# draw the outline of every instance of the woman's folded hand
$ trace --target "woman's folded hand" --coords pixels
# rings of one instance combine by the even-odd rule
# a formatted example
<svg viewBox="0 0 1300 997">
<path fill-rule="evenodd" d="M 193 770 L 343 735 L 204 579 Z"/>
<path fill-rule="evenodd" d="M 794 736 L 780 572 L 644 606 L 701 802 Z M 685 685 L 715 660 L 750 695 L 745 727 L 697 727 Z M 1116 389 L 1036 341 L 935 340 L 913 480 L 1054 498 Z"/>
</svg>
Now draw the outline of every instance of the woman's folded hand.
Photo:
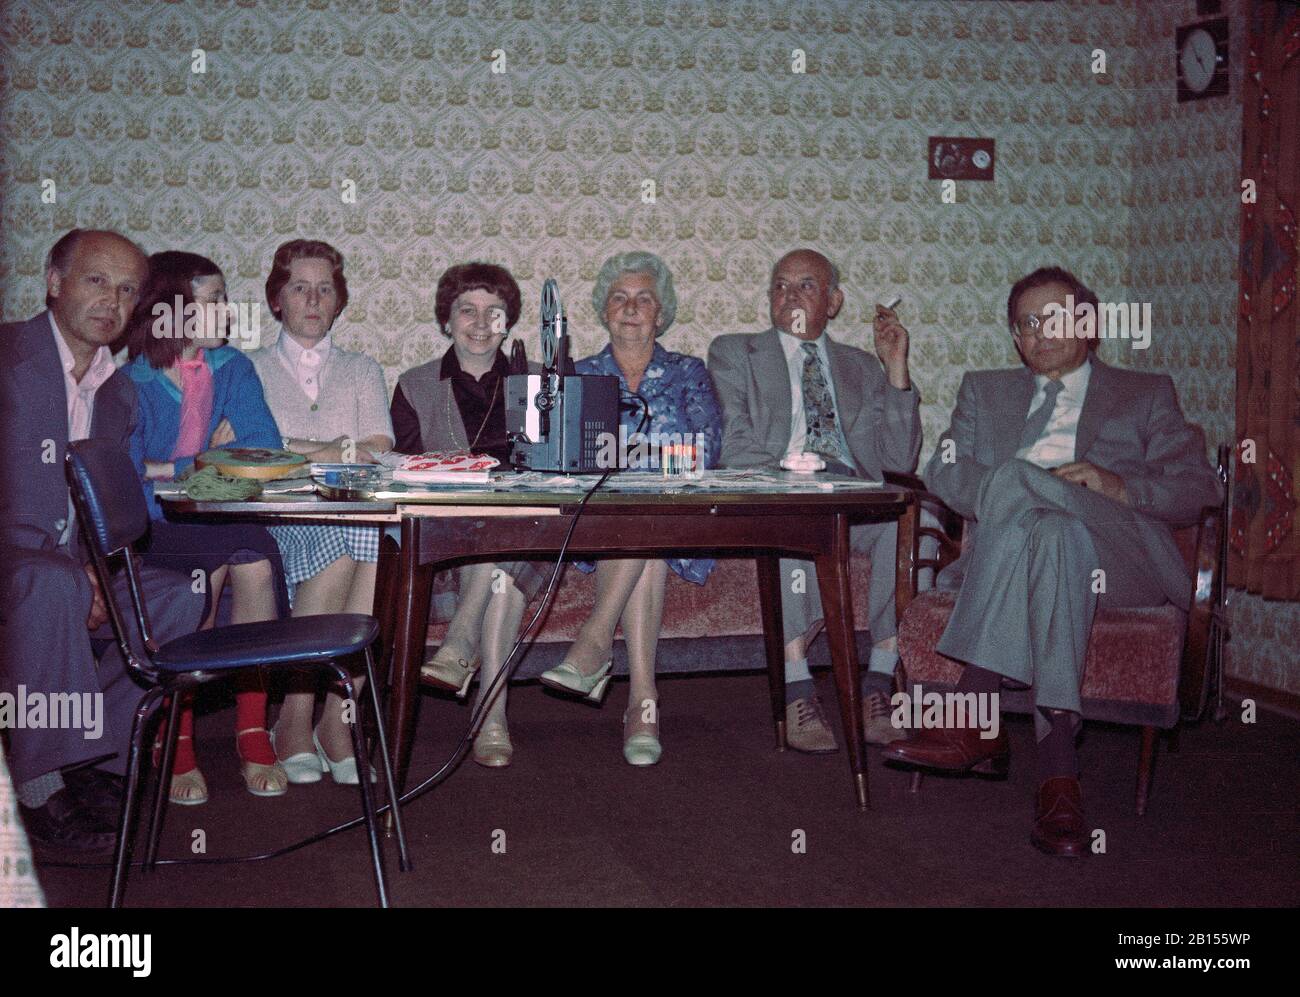
<svg viewBox="0 0 1300 997">
<path fill-rule="evenodd" d="M 144 463 L 146 480 L 171 480 L 175 474 L 175 464 L 170 461 L 156 461 L 146 460 Z"/>
<path fill-rule="evenodd" d="M 236 441 L 236 434 L 227 418 L 223 417 L 218 424 L 213 433 L 209 443 L 209 448 L 219 448 L 227 446 Z"/>
</svg>

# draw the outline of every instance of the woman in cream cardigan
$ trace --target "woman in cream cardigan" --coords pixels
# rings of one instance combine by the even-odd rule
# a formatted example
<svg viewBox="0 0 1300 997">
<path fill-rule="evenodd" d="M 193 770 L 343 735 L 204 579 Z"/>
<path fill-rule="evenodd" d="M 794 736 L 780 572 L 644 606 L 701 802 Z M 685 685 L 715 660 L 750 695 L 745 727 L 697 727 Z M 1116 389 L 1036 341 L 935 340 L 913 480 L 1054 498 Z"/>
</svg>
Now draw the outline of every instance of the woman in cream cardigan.
<svg viewBox="0 0 1300 997">
<path fill-rule="evenodd" d="M 319 462 L 375 462 L 375 454 L 392 450 L 393 437 L 382 370 L 372 358 L 342 349 L 331 340 L 330 328 L 349 300 L 341 253 L 325 242 L 295 239 L 278 247 L 266 285 L 266 297 L 273 315 L 283 324 L 279 341 L 250 354 L 286 447 Z M 342 612 L 370 614 L 373 610 L 380 527 L 294 525 L 270 527 L 281 549 L 295 617 Z M 336 783 L 356 784 L 358 777 L 344 701 L 335 691 L 328 692 L 319 724 L 312 726 L 315 698 L 314 686 L 287 693 L 273 733 L 276 751 L 291 783 L 319 782 L 327 770 Z"/>
</svg>

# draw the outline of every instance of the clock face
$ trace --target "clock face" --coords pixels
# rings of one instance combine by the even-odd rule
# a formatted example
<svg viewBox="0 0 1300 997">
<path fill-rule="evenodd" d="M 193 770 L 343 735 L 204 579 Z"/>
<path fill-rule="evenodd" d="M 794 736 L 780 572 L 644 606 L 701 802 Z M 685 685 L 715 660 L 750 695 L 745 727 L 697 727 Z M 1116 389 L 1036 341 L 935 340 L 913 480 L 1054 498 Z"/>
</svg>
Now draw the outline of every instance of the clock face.
<svg viewBox="0 0 1300 997">
<path fill-rule="evenodd" d="M 1196 28 L 1186 36 L 1179 58 L 1179 63 L 1183 81 L 1190 90 L 1198 93 L 1207 89 L 1212 81 L 1217 67 L 1217 46 L 1212 36 L 1202 28 Z"/>
</svg>

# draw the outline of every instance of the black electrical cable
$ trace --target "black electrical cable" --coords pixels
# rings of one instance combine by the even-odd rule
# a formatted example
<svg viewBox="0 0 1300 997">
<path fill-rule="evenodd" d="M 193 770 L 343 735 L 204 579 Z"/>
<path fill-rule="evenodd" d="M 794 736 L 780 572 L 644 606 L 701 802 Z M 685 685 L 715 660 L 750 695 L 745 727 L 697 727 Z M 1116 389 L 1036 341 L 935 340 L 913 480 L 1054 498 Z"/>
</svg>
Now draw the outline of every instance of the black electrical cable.
<svg viewBox="0 0 1300 997">
<path fill-rule="evenodd" d="M 501 668 L 482 694 L 470 717 L 470 723 L 448 759 L 425 780 L 401 795 L 398 802 L 404 806 L 443 782 L 459 767 L 500 688 L 507 682 L 522 659 L 519 655 L 520 650 L 533 634 L 533 630 L 550 604 L 573 532 L 589 500 L 620 467 L 608 469 L 583 496 L 576 507 L 539 606 L 517 639 Z M 241 856 L 157 859 L 156 866 L 215 865 L 252 863 L 278 858 L 364 824 L 364 817 L 358 817 L 267 852 Z M 643 415 L 633 436 L 643 434 L 650 416 L 648 403 L 638 392 L 623 392 L 640 403 Z M 41 864 L 53 867 L 110 868 L 112 863 L 45 862 Z M 374 810 L 375 819 L 388 812 L 392 804 L 386 803 Z M 140 868 L 143 863 L 133 862 L 131 868 Z"/>
</svg>

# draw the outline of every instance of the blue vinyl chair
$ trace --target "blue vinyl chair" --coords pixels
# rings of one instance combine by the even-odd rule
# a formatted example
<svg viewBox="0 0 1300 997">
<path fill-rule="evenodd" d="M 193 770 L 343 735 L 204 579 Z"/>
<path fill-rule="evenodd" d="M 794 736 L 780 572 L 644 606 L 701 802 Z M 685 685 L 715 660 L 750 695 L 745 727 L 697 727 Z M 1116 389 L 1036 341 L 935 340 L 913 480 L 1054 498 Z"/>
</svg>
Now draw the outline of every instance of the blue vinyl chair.
<svg viewBox="0 0 1300 997">
<path fill-rule="evenodd" d="M 364 658 L 368 698 L 373 717 L 402 871 L 410 866 L 374 672 L 372 646 L 378 634 L 378 623 L 371 615 L 335 614 L 227 626 L 191 634 L 158 646 L 152 638 L 132 545 L 146 532 L 150 521 L 134 464 L 126 453 L 106 441 L 91 439 L 70 443 L 66 471 L 78 519 L 89 546 L 114 634 L 129 672 L 146 689 L 133 718 L 122 812 L 116 843 L 109 907 L 120 907 L 125 887 L 128 857 L 134 833 L 145 726 L 165 696 L 170 698 L 162 758 L 158 770 L 143 867 L 147 872 L 155 865 L 175 746 L 181 700 L 186 690 L 244 669 L 263 668 L 292 670 L 315 666 L 330 675 L 350 701 L 357 702 L 351 675 L 343 663 L 358 656 Z M 362 776 L 359 786 L 380 905 L 388 907 L 388 893 L 370 781 Z M 143 660 L 131 644 L 124 615 L 115 598 L 109 561 L 123 554 L 125 576 L 136 624 L 148 656 Z M 359 773 L 372 772 L 359 718 L 351 726 Z"/>
</svg>

